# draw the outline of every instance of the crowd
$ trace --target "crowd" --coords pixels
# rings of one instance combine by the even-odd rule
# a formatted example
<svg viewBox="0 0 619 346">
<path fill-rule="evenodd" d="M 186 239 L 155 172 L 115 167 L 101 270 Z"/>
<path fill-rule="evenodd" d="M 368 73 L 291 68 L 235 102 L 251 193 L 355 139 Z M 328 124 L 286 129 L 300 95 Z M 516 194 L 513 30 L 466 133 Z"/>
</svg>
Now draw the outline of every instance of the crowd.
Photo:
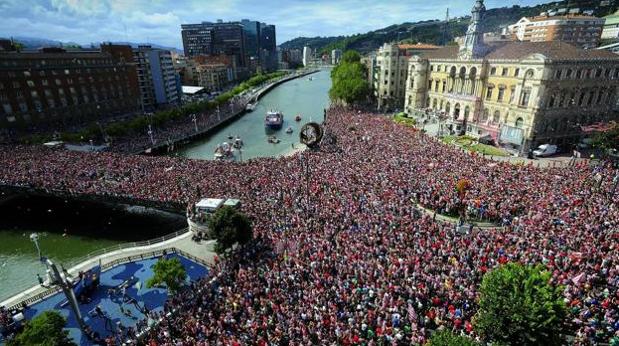
<svg viewBox="0 0 619 346">
<path fill-rule="evenodd" d="M 236 198 L 242 200 L 244 212 L 252 218 L 255 240 L 212 267 L 209 276 L 193 284 L 194 288 L 169 299 L 165 311 L 177 311 L 151 331 L 146 339 L 151 345 L 272 344 L 424 344 L 431 330 L 447 328 L 476 337 L 472 324 L 482 275 L 502 263 L 544 264 L 553 274 L 552 283 L 565 286 L 564 298 L 570 312 L 566 328 L 578 344 L 593 344 L 619 337 L 619 305 L 618 197 L 614 192 L 615 168 L 605 164 L 541 169 L 526 165 L 495 162 L 459 150 L 384 117 L 331 108 L 324 126 L 336 137 L 338 150 L 304 152 L 290 157 L 256 159 L 241 163 L 208 162 L 167 157 L 124 156 L 112 153 L 80 153 L 33 147 L 0 147 L 0 184 L 138 199 L 185 206 L 203 197 Z M 452 225 L 436 221 L 419 206 L 445 214 L 456 214 L 463 202 L 469 214 L 497 221 L 502 227 L 461 231 Z M 462 200 L 454 185 L 464 178 L 471 184 Z"/>
</svg>

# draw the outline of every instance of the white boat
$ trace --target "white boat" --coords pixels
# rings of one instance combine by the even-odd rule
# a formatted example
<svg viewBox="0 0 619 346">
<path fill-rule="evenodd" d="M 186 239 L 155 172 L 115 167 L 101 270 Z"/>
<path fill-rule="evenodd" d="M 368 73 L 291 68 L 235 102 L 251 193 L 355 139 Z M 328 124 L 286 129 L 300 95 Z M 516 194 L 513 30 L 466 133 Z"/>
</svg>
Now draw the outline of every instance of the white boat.
<svg viewBox="0 0 619 346">
<path fill-rule="evenodd" d="M 251 111 L 255 110 L 256 106 L 257 106 L 257 102 L 255 103 L 248 103 L 246 107 L 247 112 L 248 111 Z"/>
<path fill-rule="evenodd" d="M 216 149 L 215 148 L 214 158 L 217 160 L 230 160 L 234 159 L 234 154 L 232 145 L 231 145 L 227 142 L 223 142 L 222 144 L 218 145 Z"/>
<path fill-rule="evenodd" d="M 293 129 L 291 126 L 287 128 L 285 132 L 289 134 L 293 133 Z"/>
<path fill-rule="evenodd" d="M 280 139 L 278 139 L 278 138 L 274 136 L 270 136 L 269 138 L 268 136 L 268 142 L 272 144 L 276 144 L 280 143 Z"/>
<path fill-rule="evenodd" d="M 235 141 L 234 139 L 233 147 L 237 149 L 242 148 L 244 144 L 242 140 L 239 136 L 236 136 Z"/>
</svg>

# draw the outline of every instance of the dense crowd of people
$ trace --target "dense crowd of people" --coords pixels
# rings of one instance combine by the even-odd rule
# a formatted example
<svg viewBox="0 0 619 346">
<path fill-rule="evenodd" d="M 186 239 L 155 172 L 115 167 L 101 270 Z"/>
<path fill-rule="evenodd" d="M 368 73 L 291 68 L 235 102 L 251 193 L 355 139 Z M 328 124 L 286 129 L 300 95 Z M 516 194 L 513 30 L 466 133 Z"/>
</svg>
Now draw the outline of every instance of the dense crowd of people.
<svg viewBox="0 0 619 346">
<path fill-rule="evenodd" d="M 431 330 L 445 327 L 477 338 L 472 323 L 482 275 L 503 263 L 543 264 L 551 271 L 553 284 L 565 285 L 564 298 L 570 312 L 566 328 L 578 344 L 591 344 L 619 337 L 619 263 L 618 238 L 619 214 L 613 179 L 618 171 L 605 163 L 545 169 L 488 160 L 459 150 L 386 118 L 336 107 L 329 110 L 325 126 L 337 139 L 337 150 L 303 152 L 290 157 L 253 159 L 242 163 L 209 162 L 167 157 L 126 156 L 112 153 L 80 153 L 33 147 L 0 147 L 0 184 L 138 199 L 184 206 L 204 197 L 237 198 L 243 201 L 243 211 L 252 219 L 255 241 L 213 266 L 208 276 L 167 302 L 166 311 L 177 311 L 150 332 L 146 340 L 155 345 L 257 344 L 385 344 L 402 345 L 425 343 Z M 419 207 L 445 214 L 457 214 L 463 203 L 469 215 L 494 220 L 503 227 L 481 229 L 476 227 L 464 232 L 448 223 L 439 222 Z M 471 183 L 464 197 L 456 191 L 455 184 L 464 179 Z"/>
</svg>

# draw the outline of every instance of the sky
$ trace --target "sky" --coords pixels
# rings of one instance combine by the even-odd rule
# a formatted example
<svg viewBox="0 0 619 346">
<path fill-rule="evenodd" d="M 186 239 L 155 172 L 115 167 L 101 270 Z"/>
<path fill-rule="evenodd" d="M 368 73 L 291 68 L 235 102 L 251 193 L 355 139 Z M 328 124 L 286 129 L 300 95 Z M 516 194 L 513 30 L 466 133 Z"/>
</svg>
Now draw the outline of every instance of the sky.
<svg viewBox="0 0 619 346">
<path fill-rule="evenodd" d="M 347 35 L 375 30 L 394 24 L 423 20 L 444 18 L 447 7 L 453 17 L 469 14 L 475 0 L 252 0 L 177 0 L 173 1 L 151 0 L 0 0 L 0 37 L 25 36 L 77 43 L 86 45 L 92 42 L 113 41 L 128 41 L 138 43 L 154 43 L 170 47 L 182 48 L 180 25 L 205 21 L 250 19 L 276 25 L 277 45 L 296 37 L 332 36 Z M 546 2 L 542 0 L 487 0 L 485 5 L 489 8 L 515 5 L 526 6 Z"/>
</svg>

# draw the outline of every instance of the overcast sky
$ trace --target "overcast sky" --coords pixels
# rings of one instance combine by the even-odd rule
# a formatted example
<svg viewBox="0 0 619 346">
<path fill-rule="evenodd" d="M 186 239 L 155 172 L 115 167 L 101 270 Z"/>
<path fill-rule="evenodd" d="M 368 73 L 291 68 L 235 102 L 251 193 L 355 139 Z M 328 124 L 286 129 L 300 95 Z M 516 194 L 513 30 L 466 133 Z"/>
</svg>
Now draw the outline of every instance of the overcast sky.
<svg viewBox="0 0 619 346">
<path fill-rule="evenodd" d="M 0 0 L 0 37 L 17 36 L 27 36 L 87 44 L 91 42 L 113 41 L 149 42 L 182 49 L 180 23 L 197 23 L 203 21 L 252 19 L 276 25 L 278 44 L 299 36 L 329 36 L 361 33 L 399 23 L 441 18 L 445 17 L 445 9 L 449 6 L 451 14 L 459 16 L 469 13 L 474 1 L 470 0 L 256 0 L 179 0 L 173 1 L 151 0 Z M 527 6 L 545 2 L 541 0 L 486 0 L 487 8 L 515 5 Z"/>
</svg>

